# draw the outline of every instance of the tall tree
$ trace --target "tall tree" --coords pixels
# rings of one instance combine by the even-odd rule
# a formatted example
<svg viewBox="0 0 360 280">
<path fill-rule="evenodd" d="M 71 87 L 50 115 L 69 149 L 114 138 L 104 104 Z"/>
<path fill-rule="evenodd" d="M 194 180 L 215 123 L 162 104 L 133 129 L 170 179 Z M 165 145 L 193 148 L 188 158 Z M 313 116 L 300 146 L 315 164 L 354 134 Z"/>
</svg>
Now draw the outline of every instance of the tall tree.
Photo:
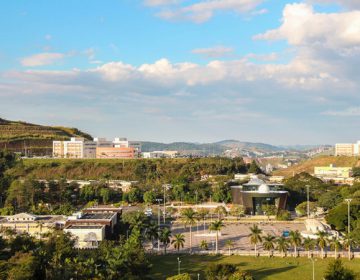
<svg viewBox="0 0 360 280">
<path fill-rule="evenodd" d="M 225 226 L 223 222 L 221 221 L 223 220 L 216 220 L 218 221 L 214 221 L 210 226 L 210 229 L 211 231 L 215 231 L 216 237 L 216 252 L 215 252 L 217 255 L 218 251 L 218 247 L 219 233 L 224 226 Z"/>
<path fill-rule="evenodd" d="M 160 231 L 160 235 L 159 238 L 162 243 L 163 243 L 164 248 L 164 252 L 166 255 L 166 250 L 168 246 L 168 245 L 170 242 L 172 234 L 170 229 L 166 227 L 164 228 Z"/>
<path fill-rule="evenodd" d="M 189 249 L 191 253 L 192 251 L 192 227 L 196 222 L 196 212 L 191 208 L 186 208 L 182 213 L 184 224 L 186 228 L 187 224 L 189 227 Z"/>
<path fill-rule="evenodd" d="M 310 238 L 311 237 L 306 237 L 303 241 L 303 245 L 305 250 L 306 250 L 308 254 L 308 258 L 310 258 L 310 252 L 312 252 L 314 250 L 315 246 L 315 240 Z"/>
<path fill-rule="evenodd" d="M 179 233 L 173 236 L 173 241 L 172 239 L 171 243 L 178 252 L 179 252 L 180 248 L 183 248 L 185 243 L 185 236 L 183 234 Z"/>
<path fill-rule="evenodd" d="M 276 240 L 277 244 L 277 250 L 281 253 L 284 258 L 289 247 L 289 243 L 287 239 L 284 237 L 282 236 L 280 237 Z"/>
<path fill-rule="evenodd" d="M 328 242 L 327 241 L 327 233 L 324 231 L 319 231 L 317 234 L 318 237 L 316 243 L 317 241 L 317 245 L 321 250 L 321 257 L 324 258 L 324 250 L 326 247 Z"/>
<path fill-rule="evenodd" d="M 354 272 L 344 267 L 340 259 L 330 262 L 325 273 L 324 279 L 327 280 L 355 280 L 355 277 Z"/>
<path fill-rule="evenodd" d="M 271 258 L 271 254 L 275 247 L 274 245 L 276 238 L 276 237 L 270 234 L 267 234 L 267 235 L 263 237 L 263 246 L 266 251 L 268 251 L 269 258 L 270 256 Z"/>
<path fill-rule="evenodd" d="M 301 235 L 299 231 L 297 230 L 293 231 L 290 231 L 289 236 L 289 240 L 290 244 L 294 247 L 294 257 L 298 257 L 297 247 L 301 245 L 302 241 Z"/>
<path fill-rule="evenodd" d="M 341 249 L 342 245 L 338 237 L 335 236 L 333 237 L 329 240 L 330 249 L 333 250 L 334 250 L 334 258 L 337 259 L 338 257 L 338 251 Z"/>
<path fill-rule="evenodd" d="M 257 244 L 262 242 L 262 238 L 261 233 L 262 235 L 262 231 L 257 225 L 253 225 L 250 229 L 251 233 L 249 235 L 251 244 L 255 245 L 254 246 L 255 254 L 256 257 L 257 255 Z"/>
</svg>

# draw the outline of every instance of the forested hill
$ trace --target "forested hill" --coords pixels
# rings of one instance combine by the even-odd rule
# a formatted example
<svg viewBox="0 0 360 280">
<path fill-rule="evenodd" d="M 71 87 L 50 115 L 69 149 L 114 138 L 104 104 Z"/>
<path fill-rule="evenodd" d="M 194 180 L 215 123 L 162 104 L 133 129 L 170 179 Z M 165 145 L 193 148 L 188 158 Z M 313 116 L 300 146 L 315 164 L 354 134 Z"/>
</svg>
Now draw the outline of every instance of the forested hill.
<svg viewBox="0 0 360 280">
<path fill-rule="evenodd" d="M 10 151 L 22 153 L 28 155 L 49 155 L 52 151 L 52 140 L 63 140 L 79 136 L 88 139 L 93 138 L 88 134 L 83 132 L 76 128 L 46 126 L 40 125 L 19 121 L 11 121 L 0 118 L 0 150 L 5 148 Z"/>
</svg>

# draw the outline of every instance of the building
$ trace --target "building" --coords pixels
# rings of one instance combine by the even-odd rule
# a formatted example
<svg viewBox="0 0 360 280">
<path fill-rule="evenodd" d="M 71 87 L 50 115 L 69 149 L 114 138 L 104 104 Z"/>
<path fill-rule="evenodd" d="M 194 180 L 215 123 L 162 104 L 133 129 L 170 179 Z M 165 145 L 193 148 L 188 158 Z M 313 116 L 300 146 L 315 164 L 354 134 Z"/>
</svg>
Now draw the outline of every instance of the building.
<svg viewBox="0 0 360 280">
<path fill-rule="evenodd" d="M 139 156 L 141 151 L 141 142 L 135 141 L 129 141 L 125 138 L 117 138 L 113 141 L 109 141 L 104 138 L 96 138 L 92 141 L 86 140 L 80 137 L 74 137 L 67 141 L 53 141 L 53 158 L 68 158 L 72 159 L 93 158 L 134 158 Z"/>
<path fill-rule="evenodd" d="M 143 152 L 142 154 L 143 158 L 175 158 L 179 156 L 181 154 L 177 151 L 155 151 L 151 152 Z"/>
<path fill-rule="evenodd" d="M 335 156 L 359 156 L 360 154 L 360 141 L 356 141 L 358 142 L 353 144 L 349 143 L 337 143 L 335 146 Z"/>
<path fill-rule="evenodd" d="M 283 185 L 274 183 L 266 183 L 261 179 L 253 175 L 248 183 L 238 186 L 231 186 L 232 197 L 233 203 L 243 205 L 246 213 L 254 215 L 263 215 L 264 213 L 262 207 L 264 205 L 274 205 L 278 209 L 285 209 L 288 196 L 288 192 L 281 189 Z"/>
<path fill-rule="evenodd" d="M 62 229 L 65 224 L 66 217 L 59 215 L 36 215 L 25 213 L 21 213 L 13 215 L 4 217 L 0 220 L 0 230 L 8 229 L 12 229 L 19 233 L 27 233 L 38 238 L 51 231 L 55 229 Z"/>
<path fill-rule="evenodd" d="M 116 239 L 119 232 L 119 226 L 122 209 L 118 207 L 108 206 L 96 206 L 84 209 L 81 213 L 75 213 L 67 219 L 64 231 L 69 233 L 76 238 L 75 248 L 97 248 L 100 242 L 106 239 Z"/>
<path fill-rule="evenodd" d="M 79 137 L 73 137 L 68 141 L 53 141 L 53 158 L 68 158 L 73 159 L 80 158 L 78 159 L 85 158 L 96 158 L 96 151 L 97 143 L 94 141 L 89 141 Z"/>
<path fill-rule="evenodd" d="M 97 147 L 96 150 L 96 158 L 103 159 L 131 159 L 136 158 L 138 154 L 135 148 L 129 147 Z"/>
<path fill-rule="evenodd" d="M 137 141 L 130 141 L 126 139 L 128 138 L 115 138 L 113 142 L 113 147 L 120 148 L 120 147 L 125 148 L 134 148 L 139 155 L 141 152 L 141 142 Z"/>
<path fill-rule="evenodd" d="M 330 166 L 320 167 L 314 167 L 314 175 L 317 177 L 335 177 L 333 178 L 339 177 L 344 178 L 348 178 L 352 177 L 352 167 L 336 167 L 335 165 L 331 164 Z"/>
</svg>

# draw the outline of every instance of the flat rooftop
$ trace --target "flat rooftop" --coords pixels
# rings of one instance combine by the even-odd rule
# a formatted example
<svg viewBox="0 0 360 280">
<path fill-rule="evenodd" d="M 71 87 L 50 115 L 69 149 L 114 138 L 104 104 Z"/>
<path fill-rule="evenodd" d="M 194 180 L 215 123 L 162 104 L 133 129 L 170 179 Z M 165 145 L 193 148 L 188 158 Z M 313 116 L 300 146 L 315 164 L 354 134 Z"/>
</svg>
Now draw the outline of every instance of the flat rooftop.
<svg viewBox="0 0 360 280">
<path fill-rule="evenodd" d="M 71 225 L 66 228 L 67 229 L 100 229 L 104 227 L 104 225 Z"/>
<path fill-rule="evenodd" d="M 117 213 L 84 213 L 80 219 L 81 220 L 109 220 Z"/>
</svg>

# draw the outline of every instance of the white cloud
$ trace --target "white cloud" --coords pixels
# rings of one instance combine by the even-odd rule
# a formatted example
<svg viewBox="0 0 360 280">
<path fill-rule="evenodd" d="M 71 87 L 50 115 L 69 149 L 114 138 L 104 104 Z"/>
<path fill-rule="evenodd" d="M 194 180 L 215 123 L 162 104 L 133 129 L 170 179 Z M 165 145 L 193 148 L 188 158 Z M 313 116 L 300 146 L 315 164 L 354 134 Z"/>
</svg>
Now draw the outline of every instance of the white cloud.
<svg viewBox="0 0 360 280">
<path fill-rule="evenodd" d="M 353 117 L 360 116 L 360 107 L 349 107 L 344 110 L 336 111 L 331 111 L 333 110 L 323 112 L 322 114 L 325 115 L 333 116 L 346 117 Z"/>
<path fill-rule="evenodd" d="M 180 0 L 145 0 L 144 3 L 145 5 L 150 6 L 156 6 L 171 5 L 176 4 L 180 2 Z"/>
<path fill-rule="evenodd" d="M 311 0 L 307 2 L 309 2 L 313 3 L 326 4 L 331 4 L 333 3 L 341 5 L 345 7 L 357 9 L 360 9 L 360 1 L 358 0 Z"/>
<path fill-rule="evenodd" d="M 241 14 L 247 13 L 255 10 L 264 0 L 208 0 L 206 1 L 200 1 L 196 3 L 188 5 L 175 7 L 171 9 L 162 10 L 157 14 L 162 18 L 168 20 L 187 20 L 192 21 L 197 23 L 201 23 L 206 21 L 213 17 L 214 13 L 218 11 L 232 11 Z"/>
<path fill-rule="evenodd" d="M 191 51 L 194 54 L 198 54 L 204 56 L 208 58 L 219 58 L 233 55 L 234 54 L 234 50 L 232 47 L 218 46 L 214 46 L 216 47 L 207 48 L 203 48 L 195 49 Z"/>
<path fill-rule="evenodd" d="M 37 54 L 27 57 L 21 59 L 21 63 L 23 66 L 30 67 L 34 67 L 48 65 L 54 64 L 65 57 L 65 54 L 61 53 L 54 53 L 44 52 L 46 53 L 41 53 Z"/>
<path fill-rule="evenodd" d="M 270 30 L 262 34 L 255 36 L 255 39 L 274 40 L 279 40 L 283 39 L 287 40 L 290 45 L 297 46 L 302 46 L 317 45 L 335 50 L 352 51 L 358 51 L 360 43 L 360 11 L 356 11 L 326 14 L 327 13 L 316 13 L 310 4 L 289 4 L 285 6 L 283 13 L 282 25 L 278 29 Z"/>
</svg>

